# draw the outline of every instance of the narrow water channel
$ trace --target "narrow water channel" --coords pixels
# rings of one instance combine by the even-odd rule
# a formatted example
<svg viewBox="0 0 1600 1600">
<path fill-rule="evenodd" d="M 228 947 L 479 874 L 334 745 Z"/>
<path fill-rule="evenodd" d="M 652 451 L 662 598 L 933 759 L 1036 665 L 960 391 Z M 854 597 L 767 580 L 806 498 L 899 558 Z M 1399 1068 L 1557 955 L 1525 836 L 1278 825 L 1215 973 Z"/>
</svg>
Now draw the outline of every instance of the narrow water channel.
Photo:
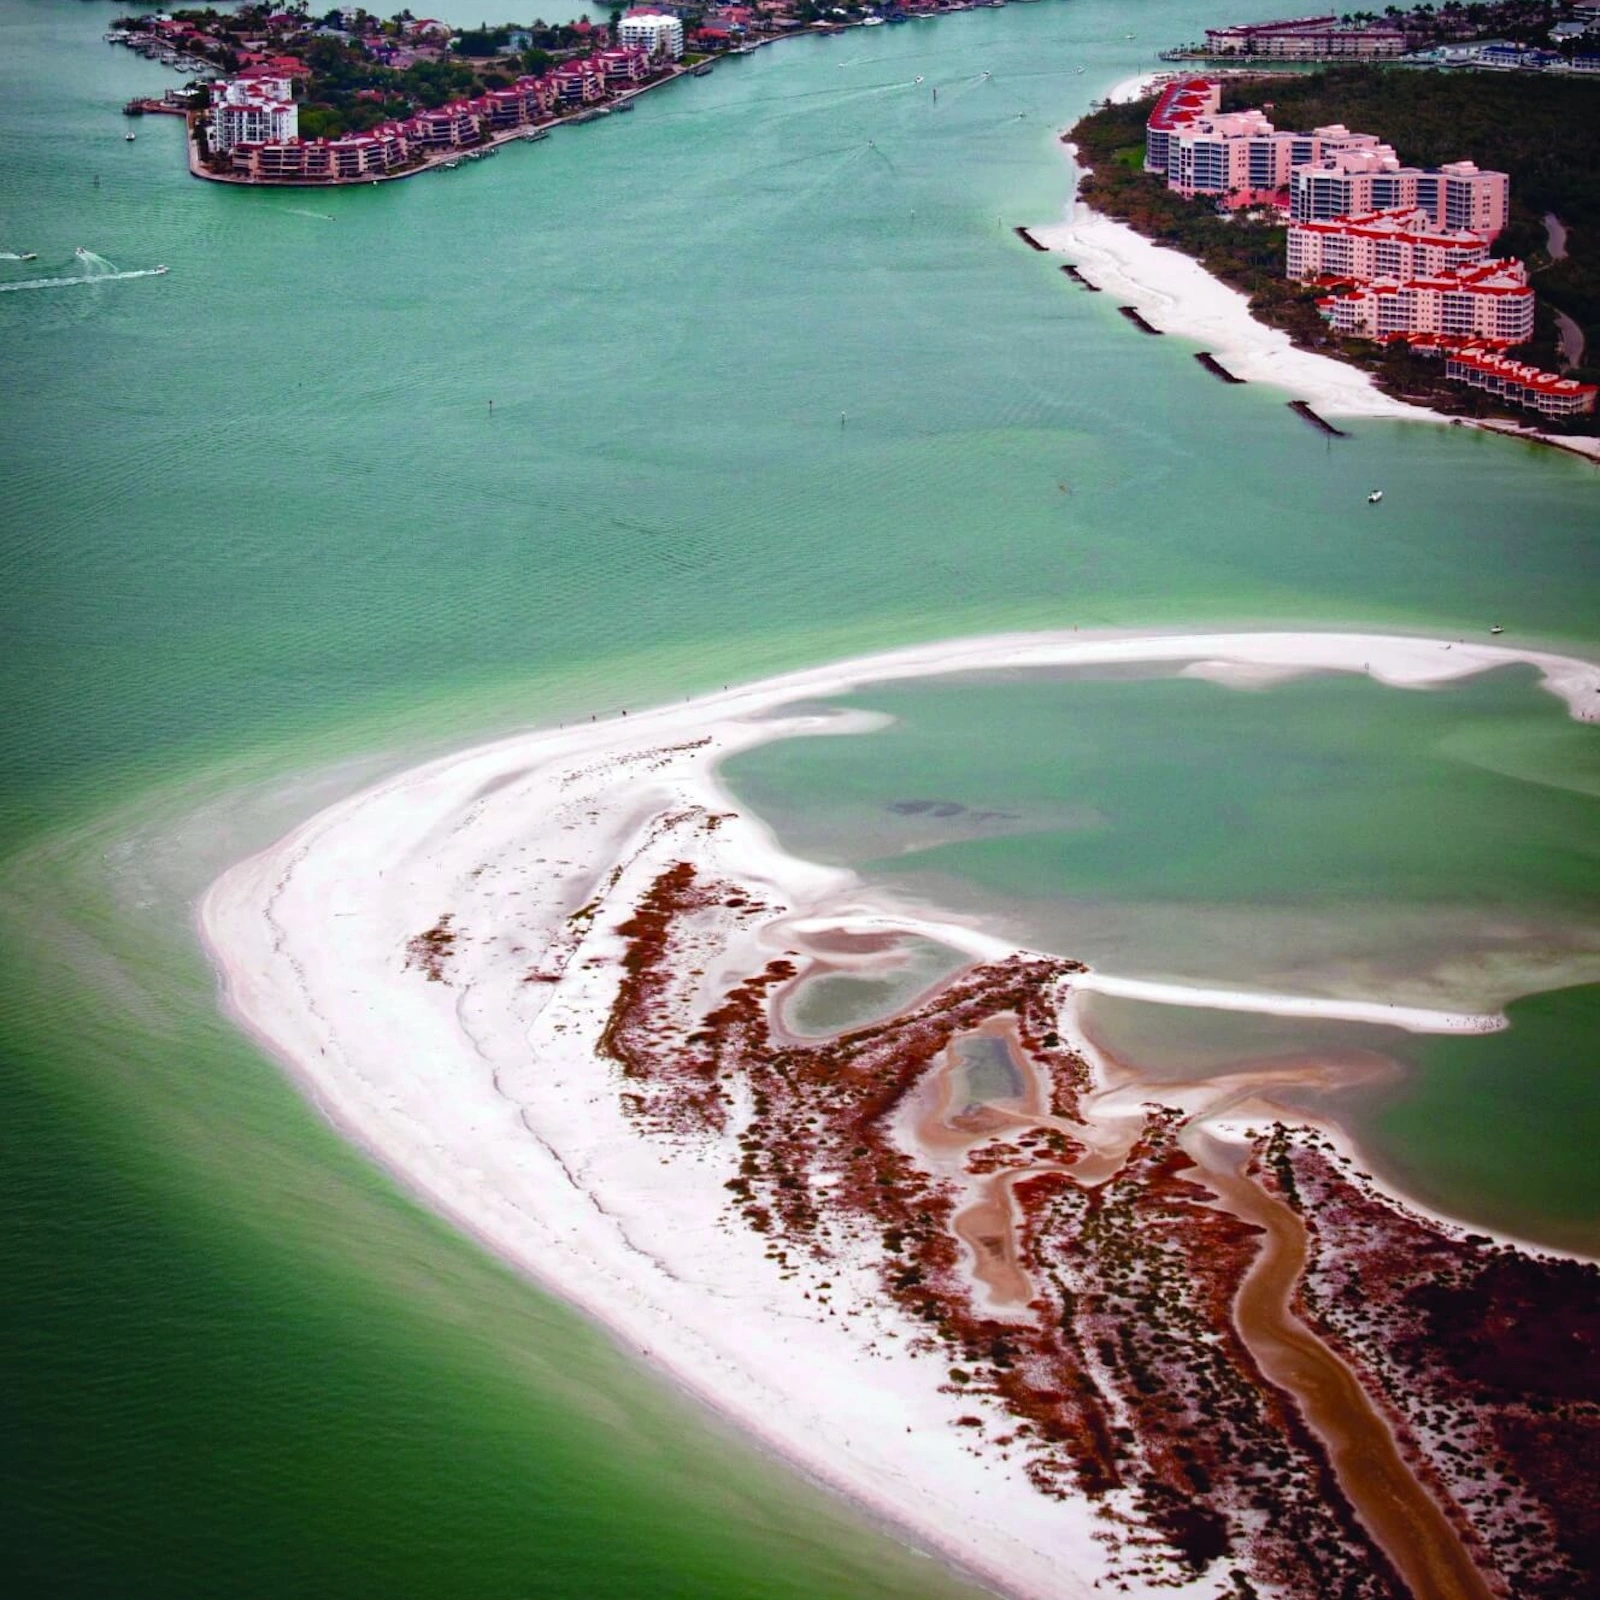
<svg viewBox="0 0 1600 1600">
<path fill-rule="evenodd" d="M 1240 1172 L 1248 1151 L 1219 1141 L 1191 1123 L 1180 1140 L 1227 1211 L 1263 1230 L 1262 1248 L 1240 1285 L 1233 1312 L 1240 1335 L 1269 1380 L 1288 1392 L 1328 1451 L 1336 1476 L 1365 1527 L 1393 1562 L 1416 1600 L 1493 1600 L 1493 1593 L 1443 1512 L 1404 1463 L 1392 1433 L 1348 1368 L 1290 1310 L 1291 1297 L 1306 1263 L 1307 1245 L 1303 1223 L 1291 1208 L 1268 1195 Z"/>
</svg>

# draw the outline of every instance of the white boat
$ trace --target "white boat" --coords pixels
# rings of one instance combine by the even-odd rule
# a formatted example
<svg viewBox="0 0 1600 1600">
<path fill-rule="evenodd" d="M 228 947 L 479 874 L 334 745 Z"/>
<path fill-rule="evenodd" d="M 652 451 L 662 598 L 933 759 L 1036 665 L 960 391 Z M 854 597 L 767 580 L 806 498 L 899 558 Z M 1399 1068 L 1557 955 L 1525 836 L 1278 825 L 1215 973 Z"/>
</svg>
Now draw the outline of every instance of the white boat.
<svg viewBox="0 0 1600 1600">
<path fill-rule="evenodd" d="M 871 27 L 884 25 L 884 19 L 880 16 L 875 15 L 864 18 L 861 25 L 865 27 Z"/>
<path fill-rule="evenodd" d="M 134 142 L 136 138 L 135 132 L 130 131 L 124 134 L 125 142 Z"/>
<path fill-rule="evenodd" d="M 80 259 L 88 259 L 90 254 L 85 247 L 80 246 L 74 247 L 74 256 Z"/>
<path fill-rule="evenodd" d="M 166 264 L 159 264 L 152 269 L 154 275 L 165 275 L 171 270 Z"/>
<path fill-rule="evenodd" d="M 1381 501 L 1383 497 L 1383 492 L 1380 488 L 1369 493 L 1367 500 L 1369 504 L 1375 504 Z"/>
<path fill-rule="evenodd" d="M 1489 631 L 1492 635 L 1498 636 L 1504 632 L 1503 625 L 1492 625 Z"/>
</svg>

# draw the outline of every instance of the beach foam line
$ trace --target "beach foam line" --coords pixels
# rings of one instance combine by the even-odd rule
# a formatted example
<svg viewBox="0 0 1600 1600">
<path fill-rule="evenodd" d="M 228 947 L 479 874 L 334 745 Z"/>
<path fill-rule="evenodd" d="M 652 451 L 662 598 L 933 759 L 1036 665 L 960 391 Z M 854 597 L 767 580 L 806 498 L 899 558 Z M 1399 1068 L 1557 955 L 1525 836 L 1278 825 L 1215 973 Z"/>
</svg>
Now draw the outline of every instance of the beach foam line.
<svg viewBox="0 0 1600 1600">
<path fill-rule="evenodd" d="M 1265 992 L 1222 989 L 1088 972 L 1073 979 L 1074 989 L 1154 1003 L 1289 1017 L 1350 1021 L 1387 1025 L 1414 1032 L 1436 1034 L 1479 1034 L 1501 1031 L 1510 1025 L 1500 1013 L 1454 1012 L 1379 1002 L 1322 997 L 1301 997 Z"/>
<path fill-rule="evenodd" d="M 977 1449 L 938 1358 L 918 1352 L 922 1326 L 883 1298 L 874 1240 L 840 1248 L 827 1265 L 831 1305 L 808 1296 L 806 1275 L 784 1272 L 758 1232 L 728 1226 L 726 1182 L 739 1171 L 736 1144 L 679 1147 L 642 1133 L 621 1102 L 619 1078 L 598 1047 L 617 995 L 626 941 L 617 930 L 663 873 L 686 861 L 706 880 L 743 886 L 741 910 L 711 907 L 701 982 L 706 1003 L 793 948 L 786 921 L 924 932 L 983 958 L 1007 948 L 954 916 L 923 918 L 871 893 L 853 873 L 790 856 L 762 821 L 739 810 L 717 776 L 728 755 L 776 739 L 866 729 L 882 719 L 811 709 L 804 703 L 874 683 L 963 672 L 1123 662 L 1220 663 L 1241 669 L 1362 671 L 1393 685 L 1422 689 L 1514 662 L 1531 663 L 1577 715 L 1594 715 L 1600 683 L 1597 664 L 1503 645 L 1342 633 L 1095 634 L 1060 631 L 948 640 L 798 671 L 680 703 L 566 728 L 542 728 L 441 757 L 339 801 L 223 875 L 204 896 L 197 917 L 232 1015 L 286 1065 L 332 1122 L 444 1216 L 607 1326 L 622 1341 L 807 1472 L 1007 1594 L 1080 1600 L 1109 1569 L 1095 1506 L 1041 1497 L 1017 1462 Z M 440 982 L 428 978 L 428 950 L 440 951 Z"/>
</svg>

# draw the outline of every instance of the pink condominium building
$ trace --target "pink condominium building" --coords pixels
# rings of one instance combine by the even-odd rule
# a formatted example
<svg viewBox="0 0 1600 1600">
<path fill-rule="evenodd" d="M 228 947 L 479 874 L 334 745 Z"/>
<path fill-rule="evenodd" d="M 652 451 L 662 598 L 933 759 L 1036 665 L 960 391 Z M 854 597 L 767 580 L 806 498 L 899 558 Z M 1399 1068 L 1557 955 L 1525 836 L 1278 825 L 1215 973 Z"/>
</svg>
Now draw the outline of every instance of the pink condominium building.
<svg viewBox="0 0 1600 1600">
<path fill-rule="evenodd" d="M 1509 177 L 1503 172 L 1482 170 L 1469 160 L 1445 164 L 1436 170 L 1402 166 L 1391 147 L 1374 143 L 1374 147 L 1328 152 L 1304 166 L 1297 165 L 1291 175 L 1290 215 L 1297 222 L 1357 216 L 1403 208 L 1427 212 L 1434 226 L 1447 230 L 1468 229 L 1490 243 L 1507 224 L 1509 203 Z"/>
<path fill-rule="evenodd" d="M 1375 136 L 1332 124 L 1305 133 L 1277 130 L 1260 109 L 1221 113 L 1221 84 L 1213 80 L 1194 77 L 1168 85 L 1147 120 L 1144 169 L 1164 176 L 1169 188 L 1189 198 L 1212 194 L 1231 208 L 1269 203 L 1287 208 L 1296 221 L 1326 220 L 1400 209 L 1426 211 L 1434 228 L 1471 230 L 1490 242 L 1506 224 L 1510 183 L 1505 173 L 1481 171 L 1470 160 L 1448 164 L 1435 171 L 1403 166 L 1393 148 Z"/>
<path fill-rule="evenodd" d="M 1304 283 L 1328 278 L 1360 283 L 1380 279 L 1407 279 L 1480 264 L 1488 258 L 1488 246 L 1481 236 L 1466 229 L 1449 231 L 1437 229 L 1426 210 L 1398 210 L 1326 221 L 1291 222 L 1287 236 L 1287 277 Z"/>
<path fill-rule="evenodd" d="M 1294 168 L 1352 151 L 1389 151 L 1374 135 L 1354 133 L 1339 123 L 1304 133 L 1278 131 L 1259 108 L 1222 114 L 1220 107 L 1221 84 L 1197 77 L 1172 84 L 1163 93 L 1147 121 L 1144 169 L 1165 176 L 1169 188 L 1186 196 L 1216 195 L 1233 208 L 1263 203 L 1286 204 Z"/>
<path fill-rule="evenodd" d="M 1495 349 L 1523 343 L 1533 334 L 1535 297 L 1522 262 L 1505 260 L 1449 269 L 1425 276 L 1359 283 L 1318 303 L 1337 333 L 1385 341 L 1398 339 L 1429 344 L 1477 344 Z"/>
</svg>

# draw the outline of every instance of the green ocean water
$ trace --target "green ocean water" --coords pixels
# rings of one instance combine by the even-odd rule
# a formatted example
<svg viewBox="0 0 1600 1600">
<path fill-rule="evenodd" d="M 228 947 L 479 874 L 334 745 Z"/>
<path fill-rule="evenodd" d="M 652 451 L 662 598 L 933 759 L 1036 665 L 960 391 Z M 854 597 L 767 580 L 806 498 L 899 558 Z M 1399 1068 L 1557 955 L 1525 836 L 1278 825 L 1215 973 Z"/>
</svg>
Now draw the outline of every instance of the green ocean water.
<svg viewBox="0 0 1600 1600">
<path fill-rule="evenodd" d="M 99 38 L 116 7 L 91 0 L 0 0 L 0 248 L 40 259 L 0 263 L 0 283 L 77 274 L 76 244 L 127 270 L 168 263 L 169 276 L 0 294 L 0 608 L 3 1130 L 4 1536 L 13 1587 L 32 1595 L 934 1595 L 960 1586 L 720 1430 L 556 1302 L 485 1260 L 330 1133 L 277 1071 L 219 1017 L 188 909 L 214 872 L 359 781 L 491 730 L 662 699 L 785 666 L 988 627 L 1305 621 L 1482 632 L 1594 649 L 1596 480 L 1584 464 L 1460 430 L 1362 422 L 1331 449 L 1265 389 L 1221 389 L 1178 340 L 1146 340 L 1008 232 L 1058 215 L 1068 184 L 1054 136 L 1096 94 L 1216 18 L 1196 4 L 1062 0 L 783 45 L 649 97 L 633 114 L 405 184 L 309 195 L 232 192 L 187 178 L 176 125 L 151 117 L 126 144 L 120 101 L 173 80 Z M 1488 1067 L 1462 1081 L 1489 1105 L 1500 1081 Z"/>
</svg>

